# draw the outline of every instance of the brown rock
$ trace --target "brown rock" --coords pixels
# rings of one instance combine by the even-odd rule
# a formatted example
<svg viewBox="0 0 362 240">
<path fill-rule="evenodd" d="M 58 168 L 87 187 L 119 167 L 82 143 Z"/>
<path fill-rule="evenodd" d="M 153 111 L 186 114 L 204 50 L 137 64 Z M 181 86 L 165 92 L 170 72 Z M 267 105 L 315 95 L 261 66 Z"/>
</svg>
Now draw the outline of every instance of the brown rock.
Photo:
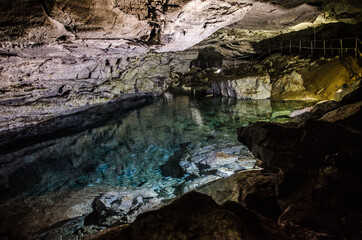
<svg viewBox="0 0 362 240">
<path fill-rule="evenodd" d="M 125 228 L 117 228 L 94 236 L 89 239 L 96 240 L 125 239 L 129 240 L 134 239 L 186 239 L 236 239 L 288 239 L 280 230 L 276 225 L 263 219 L 261 220 L 254 214 L 250 212 L 235 202 L 228 202 L 222 206 L 217 205 L 210 197 L 196 192 L 190 192 L 170 204 L 156 211 L 146 213 L 139 216 L 134 223 Z"/>
<path fill-rule="evenodd" d="M 360 160 L 362 153 L 360 146 L 362 139 L 362 133 L 356 130 L 356 119 L 360 119 L 361 110 L 359 102 L 352 105 L 347 105 L 325 115 L 324 120 L 330 120 L 330 122 L 312 120 L 302 123 L 277 124 L 273 123 L 257 123 L 249 127 L 237 129 L 239 140 L 245 144 L 264 162 L 262 166 L 269 171 L 279 170 L 275 185 L 276 200 L 283 213 L 278 217 L 279 224 L 293 230 L 293 234 L 318 239 L 323 235 L 332 239 L 346 239 L 360 238 L 360 233 L 357 229 L 361 229 L 361 224 L 355 221 L 360 217 L 362 196 L 361 179 L 362 165 Z M 262 205 L 269 205 L 265 198 L 257 204 L 249 204 L 249 207 L 261 213 Z M 266 191 L 258 191 L 254 194 L 253 203 L 258 200 L 260 196 L 265 195 Z"/>
<path fill-rule="evenodd" d="M 100 240 L 113 239 L 128 239 L 126 240 L 137 239 L 141 240 L 144 239 L 150 240 L 169 239 L 212 239 L 243 239 L 241 233 L 241 223 L 237 216 L 231 212 L 220 208 L 210 197 L 195 192 L 191 192 L 176 200 L 171 204 L 157 211 L 145 213 L 139 216 L 134 223 L 119 232 L 115 232 L 98 237 L 91 238 Z"/>
<path fill-rule="evenodd" d="M 362 130 L 362 126 L 361 122 L 362 116 L 362 101 L 354 104 L 350 104 L 339 108 L 333 111 L 327 113 L 321 118 L 318 120 L 324 121 L 342 124 L 360 130 Z"/>
</svg>

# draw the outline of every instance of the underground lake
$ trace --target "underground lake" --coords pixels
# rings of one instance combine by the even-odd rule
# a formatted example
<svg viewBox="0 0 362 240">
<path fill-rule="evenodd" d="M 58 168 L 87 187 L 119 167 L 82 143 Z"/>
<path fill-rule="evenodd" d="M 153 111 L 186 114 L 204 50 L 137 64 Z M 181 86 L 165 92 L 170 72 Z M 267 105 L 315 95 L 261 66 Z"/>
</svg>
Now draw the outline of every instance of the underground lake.
<svg viewBox="0 0 362 240">
<path fill-rule="evenodd" d="M 116 121 L 82 131 L 78 133 L 38 143 L 11 153 L 11 157 L 17 160 L 1 168 L 2 183 L 1 196 L 3 213 L 25 201 L 34 207 L 28 207 L 28 219 L 39 218 L 37 211 L 49 208 L 51 201 L 52 214 L 62 215 L 67 207 L 77 208 L 76 214 L 82 213 L 83 220 L 92 212 L 92 196 L 105 194 L 111 202 L 115 201 L 125 209 L 106 213 L 101 224 L 91 222 L 102 226 L 98 230 L 111 225 L 120 220 L 125 223 L 129 222 L 141 212 L 160 207 L 175 197 L 220 178 L 227 177 L 239 171 L 254 169 L 257 160 L 247 148 L 237 141 L 236 127 L 245 126 L 258 121 L 275 122 L 290 122 L 289 115 L 295 110 L 310 106 L 314 102 L 288 102 L 264 100 L 238 100 L 234 98 L 206 97 L 198 97 L 186 95 L 170 95 L 166 98 L 162 98 L 147 106 L 132 111 Z M 24 223 L 36 228 L 37 221 Z M 60 204 L 73 205 L 56 208 Z M 7 158 L 10 154 L 4 154 L 1 158 Z M 57 217 L 51 221 L 59 220 Z"/>
</svg>

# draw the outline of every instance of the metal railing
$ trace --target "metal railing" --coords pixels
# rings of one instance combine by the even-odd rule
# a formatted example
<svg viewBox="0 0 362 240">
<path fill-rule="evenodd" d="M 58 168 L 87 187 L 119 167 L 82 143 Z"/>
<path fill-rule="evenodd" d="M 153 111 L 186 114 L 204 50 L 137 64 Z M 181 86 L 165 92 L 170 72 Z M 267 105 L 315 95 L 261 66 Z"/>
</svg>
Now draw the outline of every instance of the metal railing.
<svg viewBox="0 0 362 240">
<path fill-rule="evenodd" d="M 360 49 L 362 42 L 359 38 L 344 38 L 340 39 L 315 40 L 307 41 L 301 41 L 303 40 L 295 41 L 291 40 L 287 41 L 281 41 L 279 47 L 271 49 L 270 44 L 268 51 L 260 54 L 254 54 L 246 55 L 235 58 L 224 60 L 223 65 L 228 68 L 233 67 L 235 68 L 242 64 L 251 64 L 257 60 L 265 58 L 266 56 L 280 52 L 282 54 L 287 54 L 319 56 L 335 56 L 339 55 L 341 56 L 348 55 L 355 56 L 360 62 L 362 57 L 362 53 Z"/>
</svg>

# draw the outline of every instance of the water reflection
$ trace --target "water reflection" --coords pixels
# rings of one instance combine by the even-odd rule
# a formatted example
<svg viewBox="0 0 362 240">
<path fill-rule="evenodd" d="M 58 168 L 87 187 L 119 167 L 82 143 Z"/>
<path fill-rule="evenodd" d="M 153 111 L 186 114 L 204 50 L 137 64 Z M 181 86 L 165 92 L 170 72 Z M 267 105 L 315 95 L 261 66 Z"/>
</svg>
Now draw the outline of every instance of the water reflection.
<svg viewBox="0 0 362 240">
<path fill-rule="evenodd" d="M 0 157 L 8 159 L 9 164 L 1 166 L 0 172 L 1 178 L 1 197 L 6 199 L 19 195 L 37 195 L 53 191 L 83 188 L 89 186 L 107 186 L 142 187 L 151 188 L 157 192 L 172 196 L 173 192 L 177 187 L 193 178 L 207 176 L 216 172 L 207 171 L 203 169 L 201 163 L 190 161 L 204 154 L 216 161 L 228 161 L 229 166 L 234 155 L 244 156 L 249 161 L 252 157 L 246 148 L 233 148 L 242 146 L 236 139 L 235 128 L 259 121 L 288 121 L 281 114 L 273 120 L 273 113 L 303 107 L 307 104 L 294 103 L 284 104 L 272 103 L 268 100 L 248 100 L 242 101 L 230 98 L 216 98 L 194 99 L 187 96 L 175 96 L 158 102 L 131 113 L 121 121 L 82 132 L 78 134 L 46 142 L 24 149 L 13 154 Z M 186 166 L 178 177 L 167 176 L 160 168 L 161 165 L 173 166 L 171 160 L 177 164 L 181 161 Z M 192 173 L 199 172 L 199 177 Z M 221 174 L 229 174 L 226 170 Z"/>
</svg>

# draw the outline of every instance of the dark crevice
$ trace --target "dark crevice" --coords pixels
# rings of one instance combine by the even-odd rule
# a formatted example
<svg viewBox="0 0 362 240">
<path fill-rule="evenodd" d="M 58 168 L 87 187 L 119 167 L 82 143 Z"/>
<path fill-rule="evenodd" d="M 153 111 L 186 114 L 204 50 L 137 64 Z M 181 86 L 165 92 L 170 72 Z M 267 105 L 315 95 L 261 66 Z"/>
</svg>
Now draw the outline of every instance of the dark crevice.
<svg viewBox="0 0 362 240">
<path fill-rule="evenodd" d="M 40 2 L 42 6 L 43 9 L 47 15 L 47 16 L 51 18 L 52 17 L 45 1 L 46 0 L 40 0 Z"/>
</svg>

